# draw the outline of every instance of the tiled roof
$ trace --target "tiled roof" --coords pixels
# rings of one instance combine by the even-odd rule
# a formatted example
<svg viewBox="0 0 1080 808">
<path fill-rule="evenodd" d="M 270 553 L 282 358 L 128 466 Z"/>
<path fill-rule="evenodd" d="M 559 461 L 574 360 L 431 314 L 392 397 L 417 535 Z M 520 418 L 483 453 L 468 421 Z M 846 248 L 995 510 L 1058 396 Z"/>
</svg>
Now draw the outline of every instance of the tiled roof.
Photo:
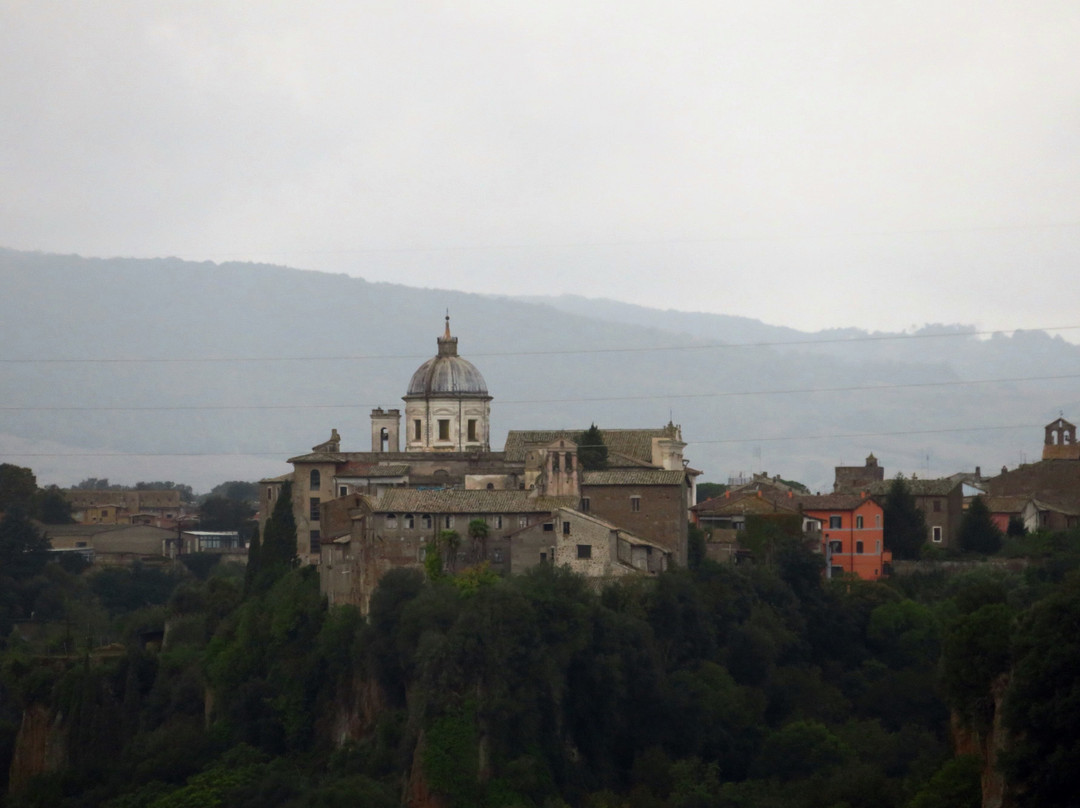
<svg viewBox="0 0 1080 808">
<path fill-rule="evenodd" d="M 1028 502 L 1031 501 L 1031 497 L 1021 496 L 982 496 L 983 501 L 991 513 L 1020 513 Z"/>
<path fill-rule="evenodd" d="M 760 496 L 755 492 L 747 492 L 740 493 L 732 492 L 730 497 L 723 495 L 709 499 L 696 505 L 691 509 L 701 515 L 723 515 L 740 514 L 746 512 L 763 513 L 781 511 L 799 512 L 798 500 L 783 494 L 762 491 Z"/>
<path fill-rule="evenodd" d="M 948 477 L 935 479 L 922 479 L 916 478 L 904 480 L 907 490 L 914 496 L 946 496 L 955 490 L 961 483 L 960 481 Z M 872 496 L 886 496 L 893 482 L 893 480 L 886 480 L 872 483 L 866 488 Z"/>
<path fill-rule="evenodd" d="M 617 453 L 639 461 L 652 463 L 652 438 L 677 438 L 677 427 L 668 426 L 657 429 L 601 429 L 609 453 Z M 551 430 L 509 431 L 505 446 L 506 460 L 513 462 L 523 462 L 528 446 L 540 447 L 545 446 L 558 439 L 576 440 L 586 430 Z"/>
<path fill-rule="evenodd" d="M 395 477 L 408 475 L 411 466 L 405 464 L 389 464 L 383 465 L 350 461 L 337 468 L 335 472 L 335 477 Z"/>
<path fill-rule="evenodd" d="M 290 463 L 340 463 L 345 462 L 346 458 L 343 454 L 339 453 L 319 452 L 312 452 L 307 454 L 290 458 L 286 461 Z"/>
<path fill-rule="evenodd" d="M 264 478 L 258 481 L 262 484 L 282 483 L 293 479 L 293 472 L 288 472 L 290 473 L 283 474 L 276 477 L 268 478 Z"/>
<path fill-rule="evenodd" d="M 582 485 L 600 486 L 605 485 L 625 485 L 638 486 L 661 485 L 681 485 L 685 483 L 686 476 L 685 472 L 657 469 L 586 471 L 582 473 Z"/>
<path fill-rule="evenodd" d="M 396 488 L 385 491 L 374 509 L 379 512 L 410 513 L 445 513 L 449 514 L 464 513 L 534 513 L 549 512 L 559 507 L 572 507 L 578 504 L 577 497 L 530 497 L 528 491 L 514 490 L 420 490 Z"/>
<path fill-rule="evenodd" d="M 841 494 L 829 494 L 825 495 L 804 495 L 794 497 L 794 501 L 799 503 L 803 510 L 854 510 L 870 500 L 859 495 Z"/>
</svg>

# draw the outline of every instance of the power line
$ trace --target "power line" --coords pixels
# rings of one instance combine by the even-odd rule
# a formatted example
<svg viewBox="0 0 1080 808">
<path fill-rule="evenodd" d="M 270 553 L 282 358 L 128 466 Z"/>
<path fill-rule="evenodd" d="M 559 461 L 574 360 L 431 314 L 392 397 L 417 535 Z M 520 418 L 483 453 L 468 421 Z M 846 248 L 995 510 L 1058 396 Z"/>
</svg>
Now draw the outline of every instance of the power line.
<svg viewBox="0 0 1080 808">
<path fill-rule="evenodd" d="M 909 430 L 788 436 L 748 437 L 727 439 L 693 440 L 688 445 L 740 444 L 762 442 L 844 439 L 880 437 L 895 437 L 937 434 L 950 434 L 1042 428 L 1033 424 L 1014 424 L 971 427 L 943 428 L 924 430 Z M 281 458 L 294 457 L 294 450 L 269 451 L 226 452 L 38 452 L 0 452 L 4 456 L 25 458 L 46 457 L 61 457 L 65 458 L 80 457 L 94 458 L 103 457 L 244 457 L 263 456 Z"/>
<path fill-rule="evenodd" d="M 958 380 L 870 385 L 747 391 L 731 391 L 704 393 L 672 393 L 629 396 L 608 396 L 567 398 L 499 400 L 500 405 L 544 404 L 715 398 L 848 392 L 869 392 L 919 388 L 952 387 L 986 384 L 999 384 L 1078 379 L 1079 373 L 1028 377 L 1013 377 L 972 380 Z M 367 404 L 303 404 L 240 405 L 190 405 L 142 406 L 0 406 L 0 412 L 42 411 L 46 412 L 111 412 L 207 411 L 364 409 L 376 406 Z"/>
<path fill-rule="evenodd" d="M 1080 325 L 1028 328 L 1013 328 L 976 331 L 906 334 L 868 335 L 856 337 L 838 337 L 810 340 L 781 340 L 744 343 L 718 343 L 682 344 L 663 346 L 556 349 L 531 351 L 469 352 L 472 357 L 512 357 L 689 351 L 784 347 L 809 347 L 834 344 L 846 344 L 969 337 L 983 337 L 1029 331 L 1057 332 L 1080 329 Z M 159 363 L 164 364 L 199 363 L 307 362 L 322 361 L 415 360 L 430 359 L 430 354 L 359 354 L 334 356 L 244 357 L 162 357 L 0 358 L 0 364 L 69 364 L 88 363 L 111 364 Z"/>
</svg>

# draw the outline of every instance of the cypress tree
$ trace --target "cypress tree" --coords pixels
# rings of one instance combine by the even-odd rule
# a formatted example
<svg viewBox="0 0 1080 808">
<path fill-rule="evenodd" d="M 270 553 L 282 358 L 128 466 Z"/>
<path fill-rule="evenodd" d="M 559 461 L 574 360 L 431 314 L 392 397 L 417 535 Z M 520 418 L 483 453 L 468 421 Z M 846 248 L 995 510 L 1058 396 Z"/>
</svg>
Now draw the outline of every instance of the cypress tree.
<svg viewBox="0 0 1080 808">
<path fill-rule="evenodd" d="M 589 429 L 579 435 L 577 440 L 578 446 L 578 458 L 581 468 L 585 470 L 602 470 L 607 468 L 608 449 L 604 441 L 603 434 L 594 422 Z"/>
<path fill-rule="evenodd" d="M 883 505 L 884 517 L 884 540 L 886 548 L 892 551 L 896 559 L 918 559 L 920 550 L 927 538 L 927 530 L 923 512 L 916 507 L 915 501 L 902 475 L 897 475 L 890 486 Z"/>
<path fill-rule="evenodd" d="M 1002 534 L 999 528 L 994 523 L 988 507 L 981 496 L 976 496 L 971 502 L 961 522 L 959 530 L 959 542 L 963 551 L 984 554 L 993 554 L 1000 549 L 1002 541 Z"/>
</svg>

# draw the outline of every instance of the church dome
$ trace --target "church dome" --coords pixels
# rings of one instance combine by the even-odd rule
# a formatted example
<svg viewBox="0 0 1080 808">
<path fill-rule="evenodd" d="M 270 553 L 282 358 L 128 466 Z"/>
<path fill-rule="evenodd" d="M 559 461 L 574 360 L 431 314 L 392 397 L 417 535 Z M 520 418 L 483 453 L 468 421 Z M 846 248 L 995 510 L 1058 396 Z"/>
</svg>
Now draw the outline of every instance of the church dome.
<svg viewBox="0 0 1080 808">
<path fill-rule="evenodd" d="M 450 335 L 449 318 L 447 316 L 446 329 L 443 337 L 438 338 L 438 354 L 425 362 L 414 372 L 405 397 L 455 396 L 489 398 L 485 380 L 477 368 L 471 362 L 457 355 L 457 338 Z"/>
</svg>

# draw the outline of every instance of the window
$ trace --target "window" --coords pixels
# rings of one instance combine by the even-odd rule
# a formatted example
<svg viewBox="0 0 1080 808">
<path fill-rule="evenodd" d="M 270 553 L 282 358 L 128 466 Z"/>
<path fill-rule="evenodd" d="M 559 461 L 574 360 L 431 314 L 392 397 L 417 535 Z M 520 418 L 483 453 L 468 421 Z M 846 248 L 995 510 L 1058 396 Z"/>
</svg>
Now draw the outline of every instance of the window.
<svg viewBox="0 0 1080 808">
<path fill-rule="evenodd" d="M 320 552 L 321 548 L 321 532 L 318 530 L 312 530 L 310 533 L 310 549 L 311 553 L 316 554 Z"/>
<path fill-rule="evenodd" d="M 562 531 L 563 535 L 570 535 L 570 521 L 562 521 Z"/>
<path fill-rule="evenodd" d="M 543 532 L 554 532 L 554 524 L 550 522 L 546 522 L 543 526 Z"/>
<path fill-rule="evenodd" d="M 409 530 L 413 529 L 415 525 L 414 514 L 406 514 L 404 517 L 405 528 Z"/>
<path fill-rule="evenodd" d="M 843 567 L 839 566 L 831 566 L 831 577 L 838 577 L 842 576 L 844 572 Z"/>
<path fill-rule="evenodd" d="M 875 527 L 881 527 L 881 520 L 882 518 L 880 514 L 876 514 L 875 517 Z"/>
<path fill-rule="evenodd" d="M 438 436 L 440 441 L 446 441 L 450 440 L 450 423 L 449 419 L 438 419 Z"/>
<path fill-rule="evenodd" d="M 494 517 L 494 527 L 497 529 L 501 529 L 503 526 L 503 518 L 500 514 Z"/>
<path fill-rule="evenodd" d="M 413 424 L 414 440 L 418 441 L 422 440 L 422 423 L 420 419 L 414 419 Z"/>
<path fill-rule="evenodd" d="M 552 458 L 552 472 L 560 472 L 560 455 L 557 453 L 553 453 Z"/>
<path fill-rule="evenodd" d="M 864 526 L 864 519 L 862 515 L 856 515 L 856 522 L 855 527 L 858 529 L 862 529 Z"/>
<path fill-rule="evenodd" d="M 266 490 L 266 498 L 268 502 L 272 500 L 273 491 L 272 487 L 268 486 Z"/>
<path fill-rule="evenodd" d="M 309 519 L 312 521 L 320 521 L 320 497 L 311 497 L 309 501 Z"/>
<path fill-rule="evenodd" d="M 581 501 L 581 508 L 582 512 L 586 512 L 586 513 L 590 511 L 590 499 L 587 497 L 583 497 Z"/>
<path fill-rule="evenodd" d="M 321 475 L 319 469 L 311 469 L 309 477 L 309 488 L 312 490 L 318 490 L 321 485 Z"/>
<path fill-rule="evenodd" d="M 591 559 L 591 545 L 577 545 L 577 559 Z"/>
<path fill-rule="evenodd" d="M 862 541 L 856 541 L 856 548 L 855 552 L 860 555 L 864 553 L 864 545 Z"/>
<path fill-rule="evenodd" d="M 547 562 L 547 553 L 545 552 L 541 552 L 540 555 L 540 563 L 543 564 Z"/>
<path fill-rule="evenodd" d="M 640 496 L 630 496 L 630 507 L 632 512 L 640 512 Z"/>
<path fill-rule="evenodd" d="M 348 490 L 347 486 L 344 486 L 344 485 L 339 487 L 339 496 L 342 497 L 346 496 L 348 494 Z"/>
<path fill-rule="evenodd" d="M 387 529 L 397 529 L 397 518 L 396 514 L 387 514 L 385 521 Z"/>
<path fill-rule="evenodd" d="M 523 528 L 528 526 L 528 517 L 523 515 L 518 517 L 519 527 Z"/>
<path fill-rule="evenodd" d="M 432 516 L 429 514 L 425 514 L 421 516 L 422 522 L 422 528 L 429 530 L 432 528 Z"/>
<path fill-rule="evenodd" d="M 933 510 L 936 514 L 941 512 L 941 500 L 935 499 L 933 502 Z"/>
<path fill-rule="evenodd" d="M 454 515 L 446 515 L 444 519 L 444 525 L 445 529 L 449 529 L 453 528 L 454 524 Z"/>
<path fill-rule="evenodd" d="M 940 543 L 942 540 L 942 528 L 939 526 L 934 526 L 932 529 L 932 538 L 933 542 Z"/>
<path fill-rule="evenodd" d="M 829 518 L 829 529 L 838 529 L 842 527 L 842 516 L 838 515 L 831 515 Z"/>
<path fill-rule="evenodd" d="M 478 440 L 477 435 L 477 423 L 476 419 L 469 419 L 467 423 L 467 439 L 471 442 L 475 442 Z"/>
<path fill-rule="evenodd" d="M 842 554 L 842 542 L 838 541 L 830 541 L 829 543 L 830 551 L 834 554 Z"/>
<path fill-rule="evenodd" d="M 882 550 L 881 544 L 882 544 L 880 540 L 879 539 L 876 543 L 876 551 L 879 555 L 880 554 Z"/>
<path fill-rule="evenodd" d="M 503 559 L 502 558 L 502 549 L 493 549 L 492 554 L 492 560 L 497 563 L 501 563 Z"/>
</svg>

